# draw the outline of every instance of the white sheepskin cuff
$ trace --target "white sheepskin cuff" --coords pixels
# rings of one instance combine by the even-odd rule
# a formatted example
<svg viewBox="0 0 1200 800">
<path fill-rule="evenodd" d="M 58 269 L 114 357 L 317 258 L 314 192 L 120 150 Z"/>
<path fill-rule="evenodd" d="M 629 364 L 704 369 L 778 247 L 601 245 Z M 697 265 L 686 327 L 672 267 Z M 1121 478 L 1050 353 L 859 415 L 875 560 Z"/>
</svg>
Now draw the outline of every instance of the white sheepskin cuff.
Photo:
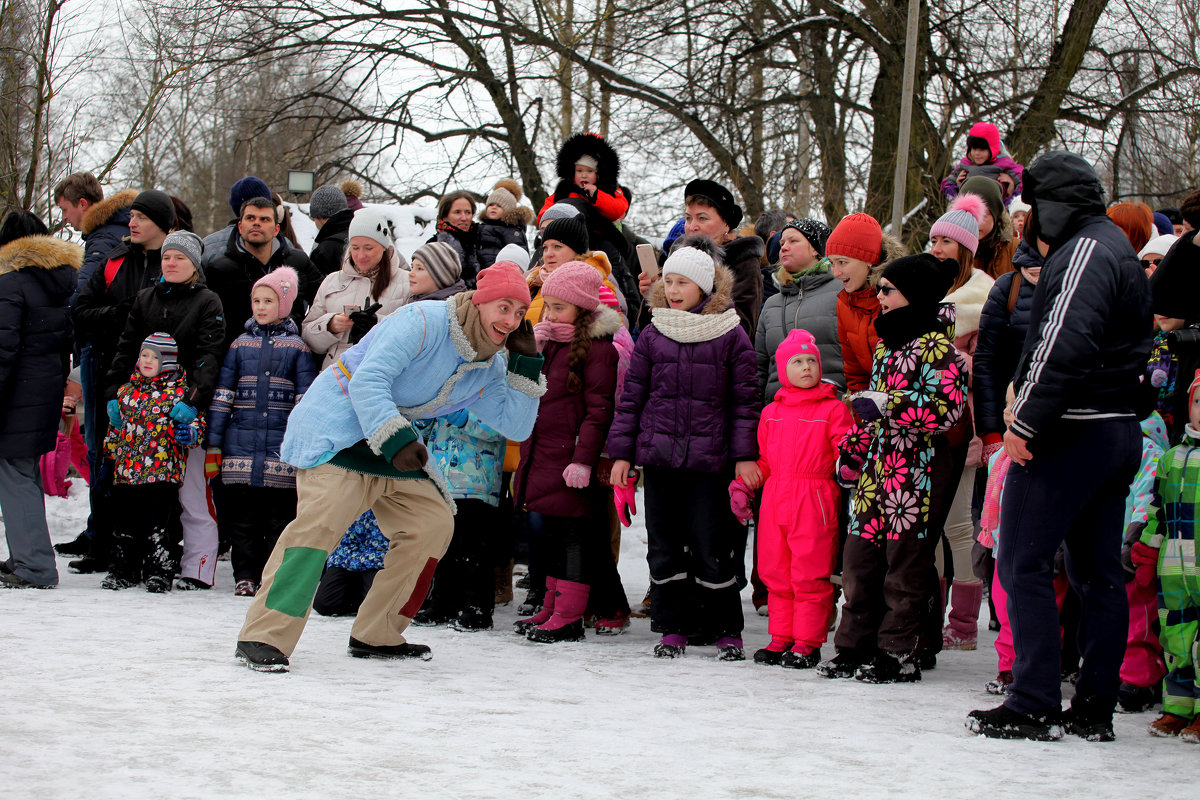
<svg viewBox="0 0 1200 800">
<path fill-rule="evenodd" d="M 509 372 L 507 377 L 509 386 L 514 389 L 532 398 L 537 399 L 543 396 L 547 390 L 547 383 L 544 375 L 540 375 L 536 383 L 528 378 L 512 372 Z"/>
<path fill-rule="evenodd" d="M 405 417 L 397 415 L 380 426 L 367 440 L 368 445 L 375 454 L 382 455 L 382 446 L 397 433 L 407 428 L 412 428 L 411 423 Z"/>
</svg>

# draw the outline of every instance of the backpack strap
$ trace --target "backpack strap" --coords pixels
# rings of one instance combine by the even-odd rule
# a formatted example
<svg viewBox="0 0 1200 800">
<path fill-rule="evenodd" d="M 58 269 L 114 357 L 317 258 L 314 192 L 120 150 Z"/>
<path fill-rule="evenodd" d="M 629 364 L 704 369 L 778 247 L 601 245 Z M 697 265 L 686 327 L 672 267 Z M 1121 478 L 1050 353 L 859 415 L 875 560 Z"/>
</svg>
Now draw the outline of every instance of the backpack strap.
<svg viewBox="0 0 1200 800">
<path fill-rule="evenodd" d="M 106 288 L 111 287 L 116 275 L 126 257 L 122 256 L 119 258 L 109 259 L 106 263 L 104 271 Z"/>
<path fill-rule="evenodd" d="M 1016 268 L 1014 277 L 1010 289 L 1007 304 L 1007 310 L 1010 317 L 1014 310 L 1019 297 L 1023 276 L 1020 270 Z"/>
</svg>

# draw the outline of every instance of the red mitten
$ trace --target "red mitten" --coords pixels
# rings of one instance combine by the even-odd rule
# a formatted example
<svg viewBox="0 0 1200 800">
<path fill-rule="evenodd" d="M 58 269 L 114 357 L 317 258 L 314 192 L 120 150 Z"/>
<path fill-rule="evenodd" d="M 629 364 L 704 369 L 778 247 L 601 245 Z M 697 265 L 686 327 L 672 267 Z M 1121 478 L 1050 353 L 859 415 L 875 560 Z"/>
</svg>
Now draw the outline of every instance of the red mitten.
<svg viewBox="0 0 1200 800">
<path fill-rule="evenodd" d="M 218 475 L 221 467 L 222 453 L 221 449 L 211 447 L 206 450 L 204 465 L 204 473 L 206 479 L 212 479 Z"/>
<path fill-rule="evenodd" d="M 1160 551 L 1141 542 L 1135 542 L 1132 547 L 1131 554 L 1131 559 L 1136 568 L 1134 583 L 1141 588 L 1152 587 L 1157 579 L 1157 565 Z"/>
</svg>

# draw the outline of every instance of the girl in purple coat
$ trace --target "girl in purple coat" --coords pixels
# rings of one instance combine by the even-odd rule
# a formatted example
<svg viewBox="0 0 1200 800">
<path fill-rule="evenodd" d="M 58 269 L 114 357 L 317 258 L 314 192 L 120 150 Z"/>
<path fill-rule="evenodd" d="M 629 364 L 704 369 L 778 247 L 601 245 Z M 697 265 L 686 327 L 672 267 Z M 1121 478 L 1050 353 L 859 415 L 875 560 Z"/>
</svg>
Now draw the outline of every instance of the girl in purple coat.
<svg viewBox="0 0 1200 800">
<path fill-rule="evenodd" d="M 663 265 L 663 280 L 648 296 L 654 319 L 637 341 L 608 442 L 614 488 L 625 492 L 632 462 L 644 466 L 652 629 L 663 636 L 654 649 L 656 657 L 673 658 L 683 655 L 689 636 L 716 642 L 720 660 L 743 660 L 743 620 L 734 554 L 741 529 L 727 502 L 726 488 L 735 475 L 753 490 L 760 485 L 756 431 L 759 412 L 756 356 L 731 304 L 732 274 L 720 263 L 721 251 L 708 237 L 690 236 L 679 244 Z"/>
<path fill-rule="evenodd" d="M 545 316 L 533 329 L 544 360 L 543 369 L 547 386 L 531 436 L 521 446 L 521 460 L 514 477 L 514 500 L 517 507 L 529 511 L 530 525 L 539 528 L 548 553 L 545 601 L 540 612 L 513 625 L 515 630 L 535 642 L 577 641 L 585 637 L 582 619 L 592 592 L 592 610 L 601 618 L 596 624 L 596 633 L 619 633 L 625 628 L 608 622 L 629 612 L 610 549 L 605 495 L 595 474 L 613 418 L 619 358 L 612 337 L 622 326 L 619 316 L 599 301 L 602 276 L 589 264 L 573 260 L 553 270 L 542 286 Z"/>
</svg>

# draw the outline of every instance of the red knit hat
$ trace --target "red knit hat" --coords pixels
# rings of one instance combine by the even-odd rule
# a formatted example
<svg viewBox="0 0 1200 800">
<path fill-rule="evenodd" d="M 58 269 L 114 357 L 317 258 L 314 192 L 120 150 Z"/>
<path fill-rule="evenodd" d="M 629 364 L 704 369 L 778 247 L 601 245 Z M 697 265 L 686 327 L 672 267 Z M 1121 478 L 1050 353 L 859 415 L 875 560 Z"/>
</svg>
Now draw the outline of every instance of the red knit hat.
<svg viewBox="0 0 1200 800">
<path fill-rule="evenodd" d="M 479 272 L 476 279 L 477 287 L 472 296 L 472 301 L 476 306 L 500 298 L 511 298 L 527 306 L 532 302 L 528 285 L 516 263 L 504 261 L 495 263 L 490 267 Z"/>
<path fill-rule="evenodd" d="M 599 272 L 590 264 L 580 261 L 570 261 L 556 268 L 544 281 L 542 291 L 543 296 L 558 298 L 587 311 L 593 311 L 600 305 L 599 292 L 603 280 Z"/>
<path fill-rule="evenodd" d="M 813 335 L 804 329 L 793 329 L 782 342 L 777 349 L 775 355 L 778 378 L 783 386 L 792 386 L 787 377 L 787 365 L 791 358 L 801 354 L 808 354 L 816 356 L 818 372 L 822 370 L 820 351 Z"/>
<path fill-rule="evenodd" d="M 863 261 L 872 265 L 878 265 L 882 260 L 882 230 L 879 222 L 866 213 L 856 213 L 844 217 L 837 225 L 826 242 L 825 253 L 827 257 L 838 255 Z"/>
</svg>

